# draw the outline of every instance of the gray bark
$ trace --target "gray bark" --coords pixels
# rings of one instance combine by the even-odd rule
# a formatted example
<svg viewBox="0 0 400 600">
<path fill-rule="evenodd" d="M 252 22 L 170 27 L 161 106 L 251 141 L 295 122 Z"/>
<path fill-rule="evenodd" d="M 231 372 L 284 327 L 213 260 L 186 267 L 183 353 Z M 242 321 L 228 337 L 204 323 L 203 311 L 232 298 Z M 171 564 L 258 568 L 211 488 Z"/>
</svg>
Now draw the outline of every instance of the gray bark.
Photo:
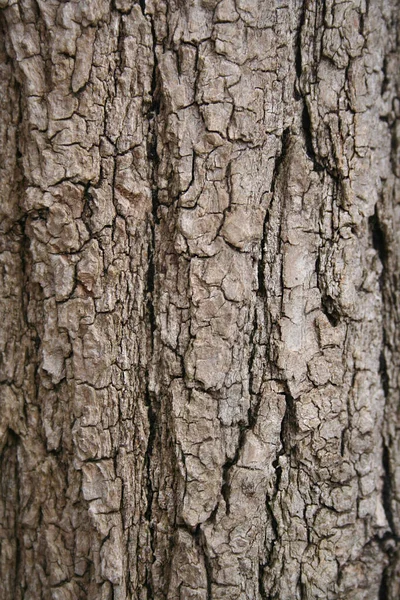
<svg viewBox="0 0 400 600">
<path fill-rule="evenodd" d="M 0 0 L 0 152 L 1 242 L 0 596 L 7 600 L 271 600 L 314 599 L 395 600 L 400 597 L 400 513 L 399 316 L 400 196 L 399 126 L 400 108 L 399 4 L 397 0 L 187 0 L 69 0 Z"/>
</svg>

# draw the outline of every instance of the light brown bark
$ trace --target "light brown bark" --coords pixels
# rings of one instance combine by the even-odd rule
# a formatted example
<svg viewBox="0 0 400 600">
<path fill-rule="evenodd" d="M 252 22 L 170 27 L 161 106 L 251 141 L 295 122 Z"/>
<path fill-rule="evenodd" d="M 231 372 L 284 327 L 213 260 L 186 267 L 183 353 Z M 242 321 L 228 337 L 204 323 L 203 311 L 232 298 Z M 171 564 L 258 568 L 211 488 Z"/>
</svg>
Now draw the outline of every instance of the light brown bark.
<svg viewBox="0 0 400 600">
<path fill-rule="evenodd" d="M 397 0 L 345 1 L 179 0 L 70 0 L 0 0 L 0 133 L 1 261 L 0 592 L 5 600 L 187 600 L 398 599 L 400 592 L 400 536 L 399 343 L 396 327 L 399 320 L 400 193 L 399 188 L 399 4 Z"/>
</svg>

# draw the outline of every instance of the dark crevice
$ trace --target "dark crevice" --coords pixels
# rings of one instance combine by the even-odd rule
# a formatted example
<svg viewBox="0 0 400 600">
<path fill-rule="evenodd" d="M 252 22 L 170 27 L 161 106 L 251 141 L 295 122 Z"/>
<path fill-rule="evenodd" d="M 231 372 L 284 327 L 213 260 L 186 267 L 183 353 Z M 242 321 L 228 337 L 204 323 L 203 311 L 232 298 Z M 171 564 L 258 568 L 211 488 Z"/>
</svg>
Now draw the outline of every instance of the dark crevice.
<svg viewBox="0 0 400 600">
<path fill-rule="evenodd" d="M 393 513 L 391 504 L 392 490 L 392 478 L 390 462 L 390 458 L 389 449 L 385 443 L 383 443 L 382 458 L 383 472 L 384 470 L 382 493 L 382 502 L 386 517 L 390 528 L 397 542 L 399 540 L 396 529 L 395 521 Z"/>
<path fill-rule="evenodd" d="M 151 193 L 152 203 L 152 234 L 153 238 L 152 243 L 154 248 L 154 241 L 155 233 L 154 226 L 159 224 L 158 210 L 159 202 L 159 194 L 157 186 L 153 185 Z M 153 164 L 156 164 L 157 160 L 153 158 Z M 156 146 L 156 139 L 154 142 L 154 149 Z M 149 154 L 149 159 L 152 160 L 150 152 Z"/>
<path fill-rule="evenodd" d="M 148 268 L 147 277 L 147 312 L 150 326 L 151 336 L 151 350 L 154 351 L 154 335 L 156 328 L 156 324 L 155 311 L 154 306 L 153 297 L 155 282 L 154 248 L 155 246 L 155 238 L 154 225 L 151 228 L 151 244 L 149 244 Z"/>
<path fill-rule="evenodd" d="M 394 597 L 390 595 L 391 589 L 391 582 L 396 581 L 396 572 L 392 572 L 396 570 L 396 563 L 399 557 L 398 552 L 396 552 L 396 541 L 390 533 L 386 533 L 382 538 L 377 537 L 376 540 L 382 552 L 387 555 L 389 560 L 382 572 L 378 596 L 378 600 L 387 600 Z"/>
<path fill-rule="evenodd" d="M 150 17 L 151 28 L 153 43 L 153 66 L 150 95 L 152 100 L 147 114 L 147 118 L 149 125 L 149 134 L 147 148 L 147 153 L 151 168 L 152 202 L 153 225 L 158 224 L 159 220 L 157 212 L 159 203 L 158 196 L 158 187 L 157 174 L 159 162 L 159 158 L 157 150 L 157 116 L 160 111 L 160 98 L 158 78 L 158 62 L 156 50 L 157 43 L 155 29 L 153 20 Z"/>
<path fill-rule="evenodd" d="M 282 448 L 278 456 L 284 454 L 289 454 L 292 447 L 291 441 L 292 435 L 295 429 L 295 402 L 293 397 L 287 392 L 283 395 L 285 396 L 286 408 L 284 416 L 281 423 L 280 439 Z"/>
<path fill-rule="evenodd" d="M 204 533 L 201 528 L 200 523 L 196 528 L 193 535 L 197 546 L 198 546 L 204 559 L 204 565 L 206 573 L 206 582 L 207 586 L 206 591 L 206 596 L 207 600 L 212 600 L 212 581 L 213 581 L 211 560 L 207 550 L 207 544 Z"/>
<path fill-rule="evenodd" d="M 250 407 L 248 410 L 248 429 L 253 429 L 256 423 L 260 406 L 261 399 L 258 391 L 254 389 L 254 364 L 256 359 L 257 351 L 259 347 L 256 340 L 256 335 L 258 331 L 257 306 L 254 311 L 253 325 L 249 341 L 249 345 L 251 350 L 248 363 L 249 385 L 249 390 L 250 398 L 255 398 L 255 403 L 250 402 Z"/>
<path fill-rule="evenodd" d="M 226 506 L 226 514 L 229 515 L 230 513 L 230 472 L 232 468 L 236 465 L 240 457 L 240 454 L 245 442 L 246 434 L 250 427 L 242 425 L 240 429 L 239 439 L 237 447 L 234 455 L 232 459 L 227 460 L 224 464 L 222 468 L 222 480 L 221 493 L 224 499 Z"/>
<path fill-rule="evenodd" d="M 149 389 L 149 375 L 147 371 L 146 376 L 146 380 L 145 400 L 147 408 L 149 427 L 149 431 L 145 459 L 145 469 L 147 477 L 146 499 L 147 503 L 146 510 L 144 516 L 149 528 L 149 538 L 152 557 L 152 563 L 155 559 L 154 526 L 152 519 L 152 512 L 154 496 L 155 493 L 153 487 L 151 471 L 151 465 L 153 456 L 157 431 L 157 414 L 154 407 L 154 399 Z M 147 599 L 150 600 L 154 597 L 153 583 L 151 565 L 146 565 L 145 586 L 147 593 Z"/>
<path fill-rule="evenodd" d="M 388 567 L 383 570 L 378 596 L 379 600 L 388 600 L 389 596 L 388 579 Z"/>
<path fill-rule="evenodd" d="M 320 256 L 317 256 L 315 264 L 315 270 L 317 278 L 317 286 L 320 292 L 321 296 L 321 309 L 324 314 L 327 318 L 329 322 L 332 327 L 336 327 L 340 324 L 341 316 L 337 308 L 334 300 L 326 291 L 326 287 L 324 282 L 323 271 L 321 274 L 321 265 Z"/>
<path fill-rule="evenodd" d="M 379 357 L 379 372 L 382 388 L 384 393 L 385 399 L 388 399 L 389 395 L 389 379 L 387 369 L 387 365 L 384 351 L 382 350 Z"/>
<path fill-rule="evenodd" d="M 265 589 L 264 580 L 264 575 L 265 567 L 266 566 L 261 563 L 259 564 L 258 579 L 258 589 L 260 597 L 263 600 L 267 600 L 268 597 Z"/>
<path fill-rule="evenodd" d="M 375 210 L 374 214 L 369 219 L 369 226 L 372 238 L 373 247 L 377 252 L 380 260 L 383 266 L 387 265 L 388 254 L 388 250 L 386 238 L 383 228 L 378 216 L 377 206 L 375 206 Z"/>
<path fill-rule="evenodd" d="M 381 86 L 381 96 L 383 96 L 384 95 L 386 91 L 388 91 L 390 84 L 390 80 L 388 76 L 388 59 L 386 55 L 383 60 L 382 70 L 383 76 Z"/>
<path fill-rule="evenodd" d="M 400 137 L 397 132 L 398 130 L 396 126 L 396 120 L 390 125 L 391 137 L 391 161 L 392 171 L 395 176 L 398 177 L 399 171 L 398 161 L 399 143 Z"/>
<path fill-rule="evenodd" d="M 307 590 L 306 586 L 302 580 L 302 569 L 300 565 L 300 574 L 299 579 L 297 585 L 300 595 L 300 600 L 307 600 L 309 596 L 307 592 Z"/>
<path fill-rule="evenodd" d="M 146 0 L 138 0 L 138 3 L 142 12 L 142 13 L 145 17 L 146 13 Z"/>
<path fill-rule="evenodd" d="M 275 480 L 273 496 L 266 494 L 266 512 L 270 519 L 273 535 L 266 565 L 272 566 L 273 560 L 275 543 L 279 538 L 279 529 L 278 522 L 273 511 L 273 505 L 279 491 L 282 475 L 282 468 L 279 463 L 279 457 L 285 455 L 290 456 L 291 452 L 295 445 L 293 438 L 296 429 L 295 414 L 295 400 L 288 391 L 284 393 L 286 406 L 286 410 L 281 422 L 280 438 L 281 446 L 272 465 L 275 470 Z M 268 598 L 265 594 L 262 598 Z"/>
<path fill-rule="evenodd" d="M 92 223 L 93 213 L 92 209 L 93 201 L 93 197 L 90 191 L 90 183 L 85 185 L 83 194 L 84 198 L 84 204 L 81 218 L 88 231 L 93 238 Z M 114 185 L 113 188 L 114 190 Z"/>
<path fill-rule="evenodd" d="M 157 152 L 157 116 L 160 110 L 157 75 L 156 36 L 152 19 L 150 18 L 151 28 L 153 39 L 153 68 L 151 86 L 151 103 L 146 116 L 148 121 L 148 135 L 147 152 L 150 168 L 152 207 L 149 223 L 150 238 L 148 248 L 148 266 L 146 288 L 146 304 L 150 343 L 150 363 L 152 363 L 152 357 L 154 353 L 156 325 L 156 316 L 154 304 L 154 298 L 156 271 L 155 265 L 156 227 L 159 223 L 158 214 L 158 188 L 157 175 L 159 160 Z M 155 544 L 155 535 L 153 517 L 153 508 L 156 492 L 153 485 L 152 472 L 152 464 L 159 431 L 159 408 L 156 396 L 152 390 L 150 369 L 147 369 L 145 375 L 145 402 L 147 409 L 149 431 L 145 459 L 145 466 L 147 478 L 147 487 L 146 492 L 147 504 L 144 517 L 148 524 L 151 555 L 151 564 L 146 564 L 145 586 L 148 600 L 153 600 L 155 592 L 152 571 L 152 564 L 155 560 L 156 549 Z M 146 1 L 142 0 L 139 4 L 143 13 L 146 14 Z"/>
<path fill-rule="evenodd" d="M 343 458 L 344 457 L 346 448 L 346 444 L 348 435 L 347 432 L 348 432 L 348 428 L 346 426 L 343 430 L 342 428 L 341 437 L 340 450 L 340 454 Z"/>
<path fill-rule="evenodd" d="M 302 72 L 302 55 L 301 51 L 302 47 L 301 40 L 301 36 L 305 21 L 306 9 L 306 3 L 304 0 L 301 9 L 299 23 L 296 38 L 295 66 L 297 77 L 300 79 Z"/>
<path fill-rule="evenodd" d="M 266 261 L 265 254 L 265 250 L 267 234 L 267 230 L 269 222 L 270 215 L 269 210 L 266 210 L 263 225 L 263 233 L 261 243 L 261 256 L 258 262 L 258 287 L 257 294 L 264 298 L 266 297 L 265 274 Z"/>
<path fill-rule="evenodd" d="M 272 566 L 273 558 L 273 554 L 276 540 L 279 538 L 279 529 L 278 522 L 273 512 L 271 504 L 273 503 L 273 499 L 267 493 L 266 500 L 266 511 L 271 521 L 272 532 L 274 537 L 271 541 L 271 545 L 269 550 L 266 564 L 264 566 L 263 571 L 265 568 L 265 566 Z M 276 481 L 275 486 L 275 496 L 279 489 L 280 476 L 279 477 L 279 482 Z M 277 467 L 280 469 L 280 475 L 282 470 L 281 467 Z M 277 473 L 277 469 L 275 466 L 275 470 Z"/>
<path fill-rule="evenodd" d="M 319 172 L 323 171 L 324 167 L 318 162 L 314 148 L 312 134 L 312 125 L 309 111 L 306 100 L 304 100 L 302 115 L 302 126 L 306 151 L 308 157 L 313 163 L 314 171 Z"/>
<path fill-rule="evenodd" d="M 280 155 L 276 156 L 275 161 L 272 179 L 271 188 L 272 193 L 274 193 L 276 189 L 277 180 L 279 175 L 281 171 L 281 167 L 286 156 L 290 141 L 290 129 L 286 128 L 283 132 L 282 137 L 281 150 Z"/>
<path fill-rule="evenodd" d="M 274 556 L 275 544 L 280 539 L 279 530 L 279 525 L 274 513 L 273 507 L 279 491 L 282 474 L 282 468 L 279 463 L 279 457 L 285 454 L 289 456 L 295 446 L 293 436 L 296 428 L 295 417 L 295 400 L 289 392 L 285 392 L 286 409 L 281 424 L 280 439 L 281 443 L 281 447 L 272 464 L 275 470 L 275 481 L 274 490 L 272 496 L 266 495 L 265 502 L 266 512 L 271 524 L 272 532 L 272 539 L 268 540 L 270 547 L 266 549 L 267 554 L 265 563 L 260 565 L 259 577 L 258 579 L 259 593 L 262 600 L 272 600 L 276 598 L 275 593 L 271 592 L 267 594 L 264 585 L 264 575 L 266 567 L 272 568 L 276 557 Z"/>
<path fill-rule="evenodd" d="M 303 68 L 302 59 L 302 32 L 304 27 L 307 7 L 307 2 L 303 1 L 301 9 L 295 47 L 295 67 L 297 78 L 295 83 L 294 96 L 295 100 L 303 100 L 303 108 L 301 116 L 301 121 L 305 145 L 307 155 L 312 162 L 314 171 L 319 172 L 324 170 L 325 168 L 317 159 L 316 153 L 314 149 L 312 133 L 312 126 L 311 119 L 306 97 L 302 89 L 301 80 Z M 325 3 L 323 3 L 323 19 L 324 21 L 325 7 Z M 315 42 L 317 37 L 315 36 Z"/>
<path fill-rule="evenodd" d="M 332 327 L 337 327 L 340 322 L 340 314 L 336 308 L 334 301 L 331 296 L 327 295 L 321 295 L 321 309 L 327 318 Z"/>
</svg>

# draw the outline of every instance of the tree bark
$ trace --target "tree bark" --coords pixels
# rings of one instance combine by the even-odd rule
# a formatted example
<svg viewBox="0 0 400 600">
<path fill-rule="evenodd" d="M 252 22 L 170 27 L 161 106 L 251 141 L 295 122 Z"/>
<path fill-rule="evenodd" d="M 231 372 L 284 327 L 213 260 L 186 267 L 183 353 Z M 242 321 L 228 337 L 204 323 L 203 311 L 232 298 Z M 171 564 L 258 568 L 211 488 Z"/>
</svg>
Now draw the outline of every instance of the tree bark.
<svg viewBox="0 0 400 600">
<path fill-rule="evenodd" d="M 4 600 L 275 600 L 312 599 L 397 600 L 400 596 L 400 505 L 399 320 L 400 194 L 399 128 L 400 106 L 399 2 L 395 0 L 263 0 L 69 0 L 0 0 L 0 128 L 1 265 L 0 588 Z"/>
</svg>

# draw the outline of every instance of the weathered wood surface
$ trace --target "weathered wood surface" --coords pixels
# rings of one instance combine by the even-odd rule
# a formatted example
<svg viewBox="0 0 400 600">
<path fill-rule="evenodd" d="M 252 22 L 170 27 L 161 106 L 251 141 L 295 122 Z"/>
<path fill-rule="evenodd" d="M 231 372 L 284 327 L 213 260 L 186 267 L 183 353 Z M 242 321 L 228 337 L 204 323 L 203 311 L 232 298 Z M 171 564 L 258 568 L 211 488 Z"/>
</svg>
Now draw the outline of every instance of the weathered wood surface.
<svg viewBox="0 0 400 600">
<path fill-rule="evenodd" d="M 308 599 L 397 600 L 400 595 L 400 558 L 399 315 L 400 197 L 399 125 L 400 109 L 399 4 L 397 0 L 287 0 L 114 0 L 0 0 L 0 171 L 1 233 L 0 596 L 6 600 L 281 600 Z"/>
</svg>

